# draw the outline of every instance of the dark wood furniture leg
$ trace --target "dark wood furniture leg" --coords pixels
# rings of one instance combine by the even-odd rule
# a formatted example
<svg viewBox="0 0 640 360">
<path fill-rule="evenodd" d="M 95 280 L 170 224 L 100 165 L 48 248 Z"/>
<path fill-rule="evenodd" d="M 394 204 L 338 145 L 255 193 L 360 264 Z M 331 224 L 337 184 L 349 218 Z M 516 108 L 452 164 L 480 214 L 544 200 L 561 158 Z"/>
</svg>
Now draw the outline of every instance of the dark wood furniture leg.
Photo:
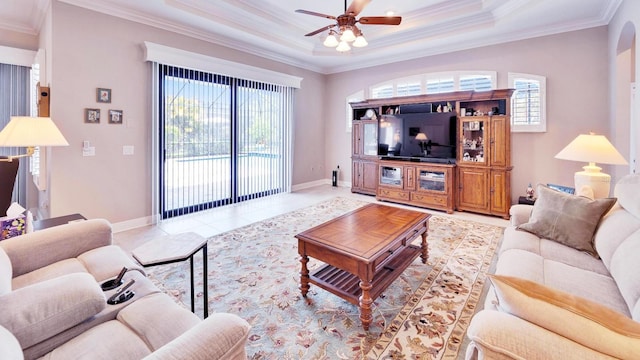
<svg viewBox="0 0 640 360">
<path fill-rule="evenodd" d="M 362 294 L 359 299 L 360 317 L 364 330 L 368 332 L 368 330 L 373 318 L 371 309 L 371 305 L 373 302 L 370 293 L 372 286 L 371 282 L 367 281 L 361 279 L 360 283 L 359 285 L 362 291 Z"/>
<path fill-rule="evenodd" d="M 300 279 L 300 287 L 301 293 L 303 297 L 306 297 L 308 292 L 310 288 L 309 281 L 309 271 L 307 267 L 307 264 L 309 260 L 308 256 L 304 255 L 301 255 L 300 260 L 301 264 Z"/>
<path fill-rule="evenodd" d="M 427 235 L 428 231 L 426 229 L 421 235 L 422 240 L 421 241 L 421 259 L 423 264 L 427 264 L 428 254 L 428 250 Z"/>
</svg>

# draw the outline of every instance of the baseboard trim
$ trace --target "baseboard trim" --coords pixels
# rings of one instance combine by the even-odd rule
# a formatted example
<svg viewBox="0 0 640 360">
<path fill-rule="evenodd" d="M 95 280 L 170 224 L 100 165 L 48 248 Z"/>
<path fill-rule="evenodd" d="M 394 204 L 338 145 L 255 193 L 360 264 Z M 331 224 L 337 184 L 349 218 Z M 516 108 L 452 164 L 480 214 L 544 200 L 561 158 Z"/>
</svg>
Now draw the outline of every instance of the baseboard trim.
<svg viewBox="0 0 640 360">
<path fill-rule="evenodd" d="M 113 233 L 116 233 L 130 230 L 146 226 L 157 224 L 159 215 L 155 216 L 148 216 L 140 218 L 125 221 L 116 223 L 112 223 L 112 229 Z"/>
<path fill-rule="evenodd" d="M 318 180 L 310 182 L 294 185 L 292 187 L 292 191 L 298 191 L 318 186 L 323 185 L 332 185 L 332 183 L 331 179 L 320 179 L 322 180 Z M 351 182 L 349 181 L 339 181 L 338 183 L 338 187 L 351 187 Z"/>
</svg>

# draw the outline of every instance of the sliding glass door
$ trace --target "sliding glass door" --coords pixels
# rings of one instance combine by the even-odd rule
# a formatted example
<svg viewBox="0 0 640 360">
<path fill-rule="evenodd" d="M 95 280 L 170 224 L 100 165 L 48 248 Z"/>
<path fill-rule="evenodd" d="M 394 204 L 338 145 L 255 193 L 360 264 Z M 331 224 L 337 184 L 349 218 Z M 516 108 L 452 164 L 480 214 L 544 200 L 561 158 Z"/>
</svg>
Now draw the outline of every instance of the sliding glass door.
<svg viewBox="0 0 640 360">
<path fill-rule="evenodd" d="M 161 65 L 159 73 L 160 115 L 160 202 L 162 218 L 166 218 L 290 190 L 290 165 L 291 137 L 290 132 L 292 89 L 285 87 L 232 78 L 225 76 Z"/>
</svg>

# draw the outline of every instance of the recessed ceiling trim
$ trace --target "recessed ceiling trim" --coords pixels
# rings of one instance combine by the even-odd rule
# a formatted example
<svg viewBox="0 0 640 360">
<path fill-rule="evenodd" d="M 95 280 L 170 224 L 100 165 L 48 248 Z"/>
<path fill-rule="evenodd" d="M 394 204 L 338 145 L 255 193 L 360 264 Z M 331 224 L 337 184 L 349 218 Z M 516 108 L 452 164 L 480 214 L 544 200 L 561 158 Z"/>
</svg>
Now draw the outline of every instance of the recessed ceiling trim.
<svg viewBox="0 0 640 360">
<path fill-rule="evenodd" d="M 208 32 L 199 30 L 173 22 L 146 14 L 139 13 L 129 9 L 124 9 L 118 6 L 98 5 L 91 3 L 87 0 L 59 0 L 59 1 L 105 14 L 163 30 L 179 34 L 240 51 L 289 65 L 316 72 L 324 73 L 325 67 L 315 65 L 311 62 L 302 60 L 292 55 L 290 56 L 265 49 L 240 41 Z"/>
<path fill-rule="evenodd" d="M 288 32 L 294 34 L 299 19 L 279 11 L 273 0 L 265 0 L 256 5 L 250 0 L 215 0 L 221 13 L 232 14 L 246 14 L 262 27 L 271 19 L 275 19 L 270 29 L 265 29 L 264 34 L 268 34 L 271 38 L 253 30 L 231 37 L 223 32 L 238 26 L 247 27 L 246 19 L 241 19 L 236 23 L 229 20 L 226 25 L 216 21 L 209 27 L 203 26 L 205 19 L 189 22 L 173 16 L 169 19 L 145 13 L 142 6 L 137 13 L 129 7 L 140 3 L 117 0 L 105 1 L 85 0 L 57 0 L 63 2 L 190 37 L 307 70 L 327 74 L 357 69 L 454 51 L 540 36 L 550 35 L 560 32 L 577 30 L 609 24 L 623 0 L 612 0 L 601 3 L 588 2 L 592 7 L 597 4 L 601 9 L 589 11 L 590 18 L 570 20 L 542 27 L 533 25 L 529 28 L 521 29 L 508 28 L 508 32 L 495 35 L 482 36 L 475 29 L 502 29 L 500 19 L 506 19 L 516 11 L 529 11 L 528 4 L 537 9 L 542 3 L 536 0 L 446 0 L 430 5 L 423 5 L 416 10 L 403 15 L 402 28 L 394 29 L 367 27 L 362 30 L 371 35 L 370 47 L 363 49 L 355 49 L 348 55 L 327 51 L 314 42 L 302 42 L 310 39 L 290 37 L 286 34 L 275 36 L 274 32 Z M 439 44 L 434 48 L 428 49 L 416 46 L 419 42 Z M 460 44 L 454 44 L 464 37 L 461 33 L 463 26 L 471 36 Z M 159 0 L 164 7 L 168 2 L 192 2 L 196 0 Z M 179 14 L 184 19 L 196 20 L 191 13 Z M 409 46 L 400 52 L 396 50 L 402 42 Z M 414 30 L 426 24 L 430 26 L 425 30 Z M 301 27 L 309 27 L 305 20 L 300 20 Z M 207 5 L 212 1 L 198 0 Z M 459 19 L 471 20 L 472 25 Z M 219 32 L 217 26 L 225 30 Z"/>
<path fill-rule="evenodd" d="M 14 32 L 22 33 L 35 36 L 38 35 L 38 30 L 29 25 L 22 23 L 15 22 L 13 19 L 0 19 L 0 28 L 6 30 Z"/>
<path fill-rule="evenodd" d="M 226 26 L 229 31 L 242 33 L 245 36 L 254 36 L 259 42 L 263 37 L 267 28 L 269 32 L 270 41 L 289 48 L 310 53 L 314 46 L 310 44 L 301 37 L 297 37 L 298 32 L 294 32 L 282 25 L 287 21 L 277 21 L 273 25 L 273 18 L 269 18 L 264 16 L 250 16 L 245 13 L 238 12 L 236 8 L 227 9 L 219 4 L 215 5 L 192 0 L 167 0 L 164 2 L 174 8 L 188 13 L 197 17 L 212 21 L 219 25 Z"/>
</svg>

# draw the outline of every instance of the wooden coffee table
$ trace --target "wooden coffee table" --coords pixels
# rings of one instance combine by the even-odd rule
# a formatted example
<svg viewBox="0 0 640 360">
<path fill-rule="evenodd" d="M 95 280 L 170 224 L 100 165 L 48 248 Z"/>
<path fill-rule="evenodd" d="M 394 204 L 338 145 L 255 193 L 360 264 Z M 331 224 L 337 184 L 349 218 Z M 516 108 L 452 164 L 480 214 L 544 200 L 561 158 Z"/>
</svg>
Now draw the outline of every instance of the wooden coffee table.
<svg viewBox="0 0 640 360">
<path fill-rule="evenodd" d="M 296 235 L 301 264 L 300 281 L 301 294 L 306 297 L 312 283 L 360 307 L 360 317 L 364 329 L 368 330 L 372 320 L 371 303 L 421 254 L 422 263 L 426 263 L 428 255 L 427 234 L 430 214 L 377 204 L 370 204 L 353 211 Z M 310 275 L 307 265 L 309 256 L 328 264 Z M 422 236 L 421 246 L 410 245 L 417 236 Z"/>
</svg>

